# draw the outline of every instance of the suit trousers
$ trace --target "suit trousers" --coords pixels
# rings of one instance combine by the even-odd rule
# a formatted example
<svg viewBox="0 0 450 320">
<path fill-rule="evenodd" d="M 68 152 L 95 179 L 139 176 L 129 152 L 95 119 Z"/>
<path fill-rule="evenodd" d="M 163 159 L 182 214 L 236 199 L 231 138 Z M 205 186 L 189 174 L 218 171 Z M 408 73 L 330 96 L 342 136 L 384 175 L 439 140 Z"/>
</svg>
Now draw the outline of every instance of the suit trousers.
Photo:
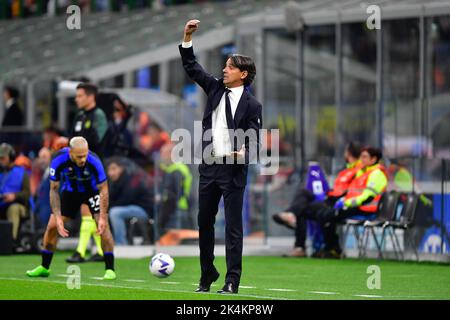
<svg viewBox="0 0 450 320">
<path fill-rule="evenodd" d="M 243 232 L 242 214 L 243 198 L 245 187 L 236 186 L 233 180 L 233 165 L 221 164 L 212 164 L 207 166 L 203 171 L 208 174 L 200 174 L 199 189 L 199 210 L 198 215 L 200 258 L 201 270 L 202 278 L 212 275 L 216 270 L 213 263 L 214 259 L 215 231 L 214 225 L 219 203 L 222 196 L 224 200 L 225 218 L 225 232 L 227 273 L 225 278 L 225 282 L 231 282 L 237 286 L 239 285 L 242 268 Z"/>
</svg>

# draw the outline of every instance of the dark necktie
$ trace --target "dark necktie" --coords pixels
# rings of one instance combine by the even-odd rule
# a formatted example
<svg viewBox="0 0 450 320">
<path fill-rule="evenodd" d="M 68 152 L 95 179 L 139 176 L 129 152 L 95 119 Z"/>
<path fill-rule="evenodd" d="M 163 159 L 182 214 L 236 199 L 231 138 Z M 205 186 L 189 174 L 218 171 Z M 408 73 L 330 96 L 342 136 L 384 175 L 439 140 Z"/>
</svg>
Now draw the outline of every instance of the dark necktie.
<svg viewBox="0 0 450 320">
<path fill-rule="evenodd" d="M 231 109 L 231 105 L 229 97 L 229 92 L 230 94 L 231 90 L 227 89 L 225 91 L 225 110 L 227 123 L 228 129 L 235 129 L 234 126 L 234 122 Z"/>
<path fill-rule="evenodd" d="M 229 93 L 232 91 L 228 89 L 225 89 L 225 109 L 227 124 L 229 130 L 234 130 L 235 128 L 235 126 L 233 118 L 231 109 L 231 105 L 229 97 Z M 231 148 L 233 152 L 234 150 L 235 152 L 235 143 L 234 145 L 233 140 L 230 135 Z"/>
</svg>

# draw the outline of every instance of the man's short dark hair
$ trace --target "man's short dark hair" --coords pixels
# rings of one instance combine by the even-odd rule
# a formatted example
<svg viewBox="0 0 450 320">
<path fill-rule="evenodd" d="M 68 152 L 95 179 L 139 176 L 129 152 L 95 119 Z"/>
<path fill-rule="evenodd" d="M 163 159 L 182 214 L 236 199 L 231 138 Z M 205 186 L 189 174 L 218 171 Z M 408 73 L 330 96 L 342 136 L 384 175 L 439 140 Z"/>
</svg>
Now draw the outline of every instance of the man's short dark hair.
<svg viewBox="0 0 450 320">
<path fill-rule="evenodd" d="M 361 153 L 363 152 L 367 152 L 370 156 L 371 157 L 375 157 L 377 158 L 376 163 L 377 163 L 382 159 L 383 155 L 381 149 L 370 146 L 367 146 L 361 149 Z"/>
<path fill-rule="evenodd" d="M 98 87 L 90 83 L 81 83 L 77 85 L 76 89 L 82 89 L 85 91 L 86 95 L 94 95 L 96 96 L 98 92 Z"/>
<path fill-rule="evenodd" d="M 248 74 L 244 80 L 244 85 L 247 86 L 251 85 L 255 77 L 256 73 L 256 69 L 254 61 L 250 57 L 239 54 L 232 54 L 229 58 L 231 59 L 232 65 L 238 68 L 239 70 L 248 72 Z"/>
<path fill-rule="evenodd" d="M 346 147 L 347 152 L 354 158 L 359 158 L 359 157 L 361 153 L 361 146 L 358 142 L 352 141 L 348 143 Z"/>
<path fill-rule="evenodd" d="M 19 92 L 17 88 L 10 86 L 5 86 L 4 89 L 4 91 L 8 92 L 8 94 L 11 98 L 16 99 L 18 99 L 19 95 Z"/>
</svg>

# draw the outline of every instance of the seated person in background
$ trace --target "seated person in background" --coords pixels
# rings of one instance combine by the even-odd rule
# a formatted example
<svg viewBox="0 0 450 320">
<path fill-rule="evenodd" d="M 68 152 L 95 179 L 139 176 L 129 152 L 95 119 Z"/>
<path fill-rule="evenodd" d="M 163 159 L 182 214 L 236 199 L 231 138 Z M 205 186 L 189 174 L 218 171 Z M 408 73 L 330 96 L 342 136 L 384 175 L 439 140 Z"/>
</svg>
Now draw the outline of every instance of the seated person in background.
<svg viewBox="0 0 450 320">
<path fill-rule="evenodd" d="M 342 251 L 339 244 L 339 239 L 336 230 L 336 226 L 337 222 L 353 217 L 356 218 L 373 219 L 383 192 L 385 192 L 388 184 L 388 180 L 384 168 L 380 163 L 382 156 L 381 150 L 373 147 L 366 147 L 362 149 L 360 158 L 361 166 L 348 188 L 347 193 L 337 201 L 333 207 L 331 207 L 321 202 L 314 202 L 308 205 L 300 214 L 306 218 L 314 220 L 319 222 L 323 229 L 325 246 L 324 251 L 317 257 L 330 258 L 340 258 Z"/>
<path fill-rule="evenodd" d="M 68 138 L 61 136 L 54 140 L 53 146 L 53 150 L 45 146 L 41 148 L 38 154 L 38 158 L 34 159 L 32 172 L 30 180 L 32 195 L 34 199 L 35 207 L 34 211 L 39 219 L 40 226 L 45 227 L 48 223 L 51 214 L 50 197 L 49 165 L 51 161 L 52 155 L 57 153 L 57 151 L 68 146 Z"/>
<path fill-rule="evenodd" d="M 34 165 L 35 168 L 39 169 L 40 173 L 39 182 L 35 196 L 35 212 L 39 218 L 39 222 L 42 227 L 45 227 L 48 223 L 51 214 L 50 197 L 50 191 L 49 168 L 51 160 L 52 154 L 49 148 L 44 147 L 40 149 L 37 160 L 36 158 Z"/>
<path fill-rule="evenodd" d="M 160 168 L 163 173 L 161 190 L 160 191 L 161 195 L 158 198 L 160 205 L 159 223 L 158 227 L 162 234 L 170 229 L 179 229 L 180 227 L 189 228 L 193 227 L 190 225 L 189 206 L 190 194 L 192 183 L 192 175 L 189 168 L 184 164 L 180 162 L 173 162 L 171 158 L 171 153 L 174 145 L 171 143 L 167 143 L 161 147 L 161 161 Z"/>
<path fill-rule="evenodd" d="M 153 217 L 153 188 L 149 186 L 146 181 L 146 177 L 138 172 L 130 173 L 126 170 L 126 164 L 122 158 L 113 158 L 108 161 L 107 172 L 110 183 L 110 198 L 109 202 L 110 208 L 109 214 L 113 230 L 114 240 L 117 245 L 127 245 L 126 229 L 125 220 L 134 217 L 140 219 L 148 219 Z"/>
<path fill-rule="evenodd" d="M 289 207 L 283 212 L 277 213 L 273 215 L 274 221 L 287 227 L 295 230 L 295 242 L 293 250 L 285 256 L 291 257 L 306 257 L 305 246 L 307 227 L 306 219 L 302 213 L 309 204 L 316 201 L 315 196 L 311 191 L 301 187 L 297 191 Z M 328 192 L 325 203 L 332 207 L 339 198 L 345 195 L 350 184 L 358 171 L 361 167 L 359 159 L 361 151 L 360 145 L 355 142 L 351 142 L 345 147 L 344 156 L 346 163 L 346 168 L 338 173 L 334 183 L 333 189 Z"/>
<path fill-rule="evenodd" d="M 28 175 L 23 167 L 15 165 L 14 163 L 16 156 L 14 148 L 5 142 L 0 145 L 0 164 L 1 168 L 0 177 L 0 218 L 9 220 L 12 224 L 13 228 L 13 239 L 17 240 L 21 218 L 25 218 L 27 214 L 27 209 L 30 196 L 30 181 Z"/>
</svg>

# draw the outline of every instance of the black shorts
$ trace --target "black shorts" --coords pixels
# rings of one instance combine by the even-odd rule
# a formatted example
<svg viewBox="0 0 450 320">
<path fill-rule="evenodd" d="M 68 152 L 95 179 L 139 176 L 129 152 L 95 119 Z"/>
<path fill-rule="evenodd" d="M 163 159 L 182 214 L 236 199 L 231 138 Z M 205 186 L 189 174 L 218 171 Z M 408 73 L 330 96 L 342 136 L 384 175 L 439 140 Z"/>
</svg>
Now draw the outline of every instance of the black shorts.
<svg viewBox="0 0 450 320">
<path fill-rule="evenodd" d="M 89 194 L 83 193 L 79 193 L 63 191 L 60 195 L 61 205 L 61 215 L 67 217 L 74 219 L 76 218 L 80 210 L 81 205 L 84 204 L 88 205 L 89 208 L 92 215 L 100 213 L 100 196 L 98 192 Z"/>
</svg>

